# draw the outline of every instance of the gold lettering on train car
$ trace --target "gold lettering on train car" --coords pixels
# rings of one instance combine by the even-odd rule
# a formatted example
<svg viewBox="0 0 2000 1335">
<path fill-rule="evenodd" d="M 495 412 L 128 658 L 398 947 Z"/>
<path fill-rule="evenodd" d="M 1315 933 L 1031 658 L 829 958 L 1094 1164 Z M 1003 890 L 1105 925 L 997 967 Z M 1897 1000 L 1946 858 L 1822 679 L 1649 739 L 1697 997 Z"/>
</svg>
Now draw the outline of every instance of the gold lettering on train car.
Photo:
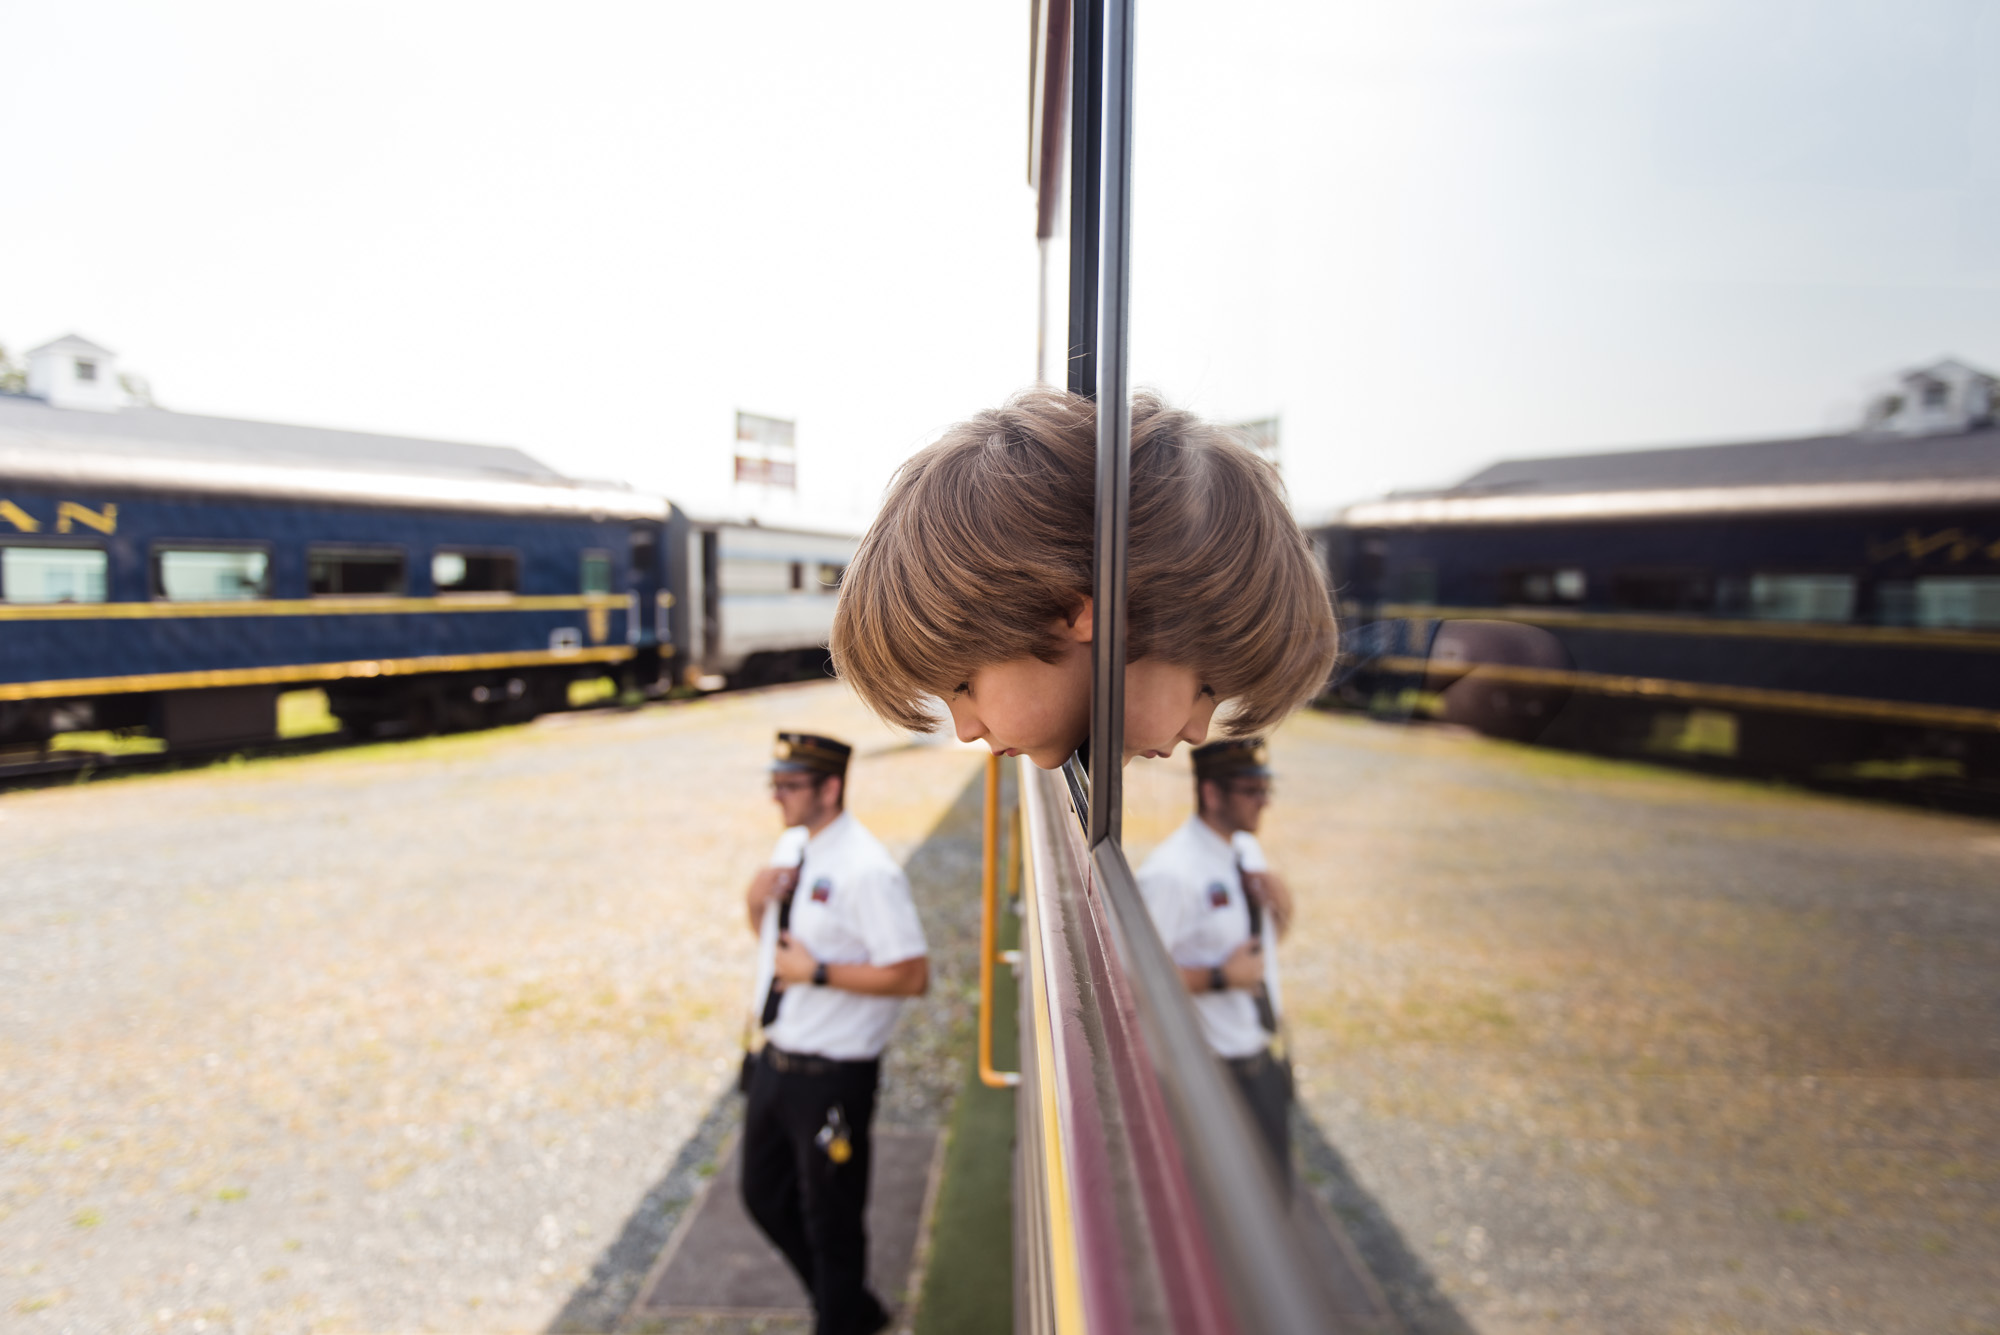
<svg viewBox="0 0 2000 1335">
<path fill-rule="evenodd" d="M 1980 539 L 1969 536 L 1960 528 L 1954 527 L 1926 536 L 1914 529 L 1906 530 L 1901 537 L 1883 543 L 1869 542 L 1868 547 L 1869 560 L 1879 562 L 1903 555 L 1916 562 L 1946 548 L 1950 548 L 1950 560 L 1962 561 L 1977 549 Z M 2000 549 L 2000 543 L 1995 543 L 1995 549 Z"/>
<path fill-rule="evenodd" d="M 80 523 L 102 534 L 109 535 L 116 533 L 117 519 L 117 504 L 105 504 L 101 512 L 92 510 L 76 502 L 64 501 L 59 503 L 57 519 L 57 533 L 69 533 L 72 529 L 72 522 Z"/>
<path fill-rule="evenodd" d="M 603 643 L 609 636 L 609 610 L 605 607 L 593 605 L 587 611 L 588 628 L 593 643 Z"/>
<path fill-rule="evenodd" d="M 40 522 L 30 515 L 10 500 L 0 499 L 0 518 L 12 524 L 17 531 L 31 533 L 38 531 L 40 527 Z"/>
</svg>

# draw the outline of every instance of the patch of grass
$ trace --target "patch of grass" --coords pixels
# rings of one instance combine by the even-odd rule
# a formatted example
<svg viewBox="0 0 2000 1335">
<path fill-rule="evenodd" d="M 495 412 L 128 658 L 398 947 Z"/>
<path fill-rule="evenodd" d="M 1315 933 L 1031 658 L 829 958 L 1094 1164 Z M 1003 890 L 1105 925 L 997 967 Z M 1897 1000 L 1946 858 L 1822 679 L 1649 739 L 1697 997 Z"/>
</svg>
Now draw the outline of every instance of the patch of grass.
<svg viewBox="0 0 2000 1335">
<path fill-rule="evenodd" d="M 247 1197 L 248 1193 L 247 1188 L 237 1187 L 225 1187 L 218 1190 L 215 1194 L 217 1200 L 225 1203 L 239 1201 Z"/>
<path fill-rule="evenodd" d="M 315 688 L 280 693 L 277 704 L 279 737 L 288 739 L 332 733 L 340 731 L 341 723 L 330 711 L 325 690 Z"/>
<path fill-rule="evenodd" d="M 928 1261 L 915 1326 L 916 1335 L 1008 1335 L 1013 1329 L 1011 1174 L 1016 1095 L 1012 1089 L 989 1089 L 979 1081 L 975 1051 L 967 1053 L 967 1080 L 953 1104 L 940 1183 L 931 1226 Z M 1000 1070 L 1016 1069 L 1017 986 L 1008 969 L 996 967 L 994 1062 Z M 1001 942 L 1010 947 L 1017 938 L 1017 918 L 1002 914 Z"/>
<path fill-rule="evenodd" d="M 135 729 L 106 730 L 57 734 L 50 742 L 50 748 L 57 751 L 90 752 L 107 755 L 154 754 L 166 750 L 166 741 Z"/>
<path fill-rule="evenodd" d="M 617 683 L 611 676 L 571 681 L 568 687 L 568 702 L 571 708 L 581 708 L 611 700 L 617 696 Z"/>
<path fill-rule="evenodd" d="M 98 1226 L 102 1221 L 102 1216 L 100 1212 L 91 1208 L 86 1208 L 77 1212 L 70 1221 L 75 1228 L 89 1229 Z"/>
</svg>

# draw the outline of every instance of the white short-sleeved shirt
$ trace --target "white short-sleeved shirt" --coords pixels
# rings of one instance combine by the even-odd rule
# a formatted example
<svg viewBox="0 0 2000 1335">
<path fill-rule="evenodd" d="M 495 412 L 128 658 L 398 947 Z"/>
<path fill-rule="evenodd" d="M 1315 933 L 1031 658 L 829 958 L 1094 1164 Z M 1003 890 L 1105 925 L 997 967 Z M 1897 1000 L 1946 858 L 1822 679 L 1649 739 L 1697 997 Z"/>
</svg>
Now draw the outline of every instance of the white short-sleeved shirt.
<svg viewBox="0 0 2000 1335">
<path fill-rule="evenodd" d="M 1221 965 L 1250 934 L 1250 918 L 1240 870 L 1265 871 L 1268 865 L 1255 836 L 1241 831 L 1228 841 L 1194 815 L 1155 850 L 1138 871 L 1137 880 L 1151 916 L 1171 958 L 1181 967 L 1209 969 Z M 1235 987 L 1226 991 L 1197 993 L 1191 998 L 1210 1048 L 1225 1058 L 1246 1057 L 1265 1049 L 1270 1039 L 1259 1021 L 1252 993 Z M 1266 912 L 1262 922 L 1265 985 L 1275 1013 L 1282 1016 L 1274 925 Z"/>
<path fill-rule="evenodd" d="M 793 937 L 822 963 L 888 965 L 927 955 L 927 944 L 903 872 L 880 842 L 853 817 L 844 812 L 814 837 L 798 826 L 785 831 L 774 848 L 771 865 L 800 867 L 788 928 Z M 867 1060 L 881 1054 L 904 1003 L 904 998 L 865 995 L 830 987 L 795 984 L 783 990 L 777 1019 L 763 1031 L 767 1041 L 788 1052 L 840 1060 Z M 767 906 L 760 937 L 752 1014 L 760 1011 L 774 972 L 779 907 Z"/>
</svg>

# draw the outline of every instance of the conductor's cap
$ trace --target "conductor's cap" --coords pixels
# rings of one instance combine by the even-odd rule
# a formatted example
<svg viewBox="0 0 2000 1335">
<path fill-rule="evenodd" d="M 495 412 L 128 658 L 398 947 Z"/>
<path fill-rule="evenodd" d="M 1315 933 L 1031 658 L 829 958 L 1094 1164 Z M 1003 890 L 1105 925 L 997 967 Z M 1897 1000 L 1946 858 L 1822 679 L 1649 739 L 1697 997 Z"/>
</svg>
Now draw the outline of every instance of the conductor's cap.
<svg viewBox="0 0 2000 1335">
<path fill-rule="evenodd" d="M 769 767 L 771 772 L 807 773 L 827 776 L 844 777 L 852 751 L 851 745 L 830 738 L 795 732 L 779 732 L 774 750 L 774 758 Z"/>
<path fill-rule="evenodd" d="M 1197 780 L 1223 780 L 1242 777 L 1270 777 L 1268 750 L 1263 739 L 1229 739 L 1207 743 L 1190 752 Z"/>
</svg>

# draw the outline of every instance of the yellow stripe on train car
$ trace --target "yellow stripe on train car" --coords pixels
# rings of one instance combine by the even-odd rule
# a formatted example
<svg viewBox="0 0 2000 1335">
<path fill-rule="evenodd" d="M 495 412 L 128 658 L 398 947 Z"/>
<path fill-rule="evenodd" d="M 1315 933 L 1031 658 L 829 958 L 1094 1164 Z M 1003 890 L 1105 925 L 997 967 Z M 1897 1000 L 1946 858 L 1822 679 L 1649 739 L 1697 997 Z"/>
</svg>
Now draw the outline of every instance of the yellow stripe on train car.
<svg viewBox="0 0 2000 1335">
<path fill-rule="evenodd" d="M 264 599 L 174 602 L 170 601 L 24 604 L 0 604 L 0 621 L 75 620 L 154 620 L 179 618 L 341 616 L 390 614 L 555 611 L 614 612 L 628 610 L 626 595 L 524 595 L 470 593 L 429 597 L 331 595 L 302 599 Z"/>
<path fill-rule="evenodd" d="M 585 663 L 616 663 L 636 657 L 637 650 L 629 645 L 588 649 L 527 651 L 359 660 L 249 668 L 204 670 L 0 684 L 0 701 L 273 684 L 299 684 L 439 672 L 458 672 Z"/>
</svg>

